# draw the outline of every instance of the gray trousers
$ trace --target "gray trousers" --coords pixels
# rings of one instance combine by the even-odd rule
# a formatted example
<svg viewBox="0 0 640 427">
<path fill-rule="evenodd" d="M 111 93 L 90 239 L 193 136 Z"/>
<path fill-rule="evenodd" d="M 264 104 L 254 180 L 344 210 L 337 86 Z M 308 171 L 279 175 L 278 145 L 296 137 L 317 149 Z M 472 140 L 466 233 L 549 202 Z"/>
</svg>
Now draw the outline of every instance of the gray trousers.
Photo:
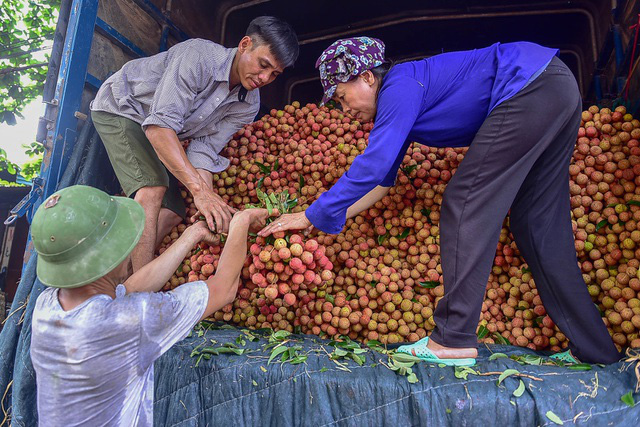
<svg viewBox="0 0 640 427">
<path fill-rule="evenodd" d="M 445 295 L 439 302 L 434 314 L 436 327 L 430 337 L 436 342 L 449 347 L 475 347 L 477 343 L 476 328 L 503 220 L 510 209 L 510 227 L 520 251 L 529 265 L 539 294 L 549 315 L 570 341 L 570 347 L 575 356 L 586 362 L 612 363 L 618 360 L 620 356 L 589 294 L 578 267 L 570 216 L 569 164 L 575 146 L 582 108 L 580 93 L 571 71 L 558 58 L 554 58 L 543 73 L 515 96 L 495 108 L 484 122 L 444 193 L 441 215 L 441 253 Z"/>
</svg>

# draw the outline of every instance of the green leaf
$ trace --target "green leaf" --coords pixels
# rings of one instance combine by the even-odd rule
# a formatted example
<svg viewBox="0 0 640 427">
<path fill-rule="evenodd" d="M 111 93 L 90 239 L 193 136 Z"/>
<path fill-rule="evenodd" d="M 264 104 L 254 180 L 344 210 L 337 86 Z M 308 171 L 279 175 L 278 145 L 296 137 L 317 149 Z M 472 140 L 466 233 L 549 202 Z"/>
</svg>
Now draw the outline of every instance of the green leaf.
<svg viewBox="0 0 640 427">
<path fill-rule="evenodd" d="M 279 168 L 279 160 L 280 159 L 276 158 L 275 162 L 272 168 L 272 171 L 277 171 Z"/>
<path fill-rule="evenodd" d="M 515 355 L 510 358 L 512 359 L 523 365 L 531 365 L 538 366 L 542 364 L 544 359 L 540 356 L 533 355 L 529 354 L 525 354 L 521 355 Z"/>
<path fill-rule="evenodd" d="M 497 343 L 499 344 L 506 345 L 511 345 L 511 344 L 506 338 L 499 334 L 499 333 L 496 332 L 492 334 L 492 335 Z"/>
<path fill-rule="evenodd" d="M 266 174 L 270 174 L 271 172 L 271 168 L 268 167 L 262 163 L 255 161 L 257 162 L 253 162 L 260 168 L 262 172 Z"/>
<path fill-rule="evenodd" d="M 409 354 L 398 352 L 394 352 L 396 353 L 391 354 L 392 359 L 396 361 L 401 362 L 408 363 L 406 362 L 418 363 L 423 361 L 423 360 L 415 356 Z"/>
<path fill-rule="evenodd" d="M 521 380 L 520 380 L 518 388 L 513 392 L 513 396 L 518 397 L 522 396 L 525 390 L 525 385 L 523 381 Z"/>
<path fill-rule="evenodd" d="M 475 370 L 469 367 L 461 366 L 456 366 L 454 369 L 454 376 L 459 379 L 467 380 L 469 374 L 476 375 L 479 373 Z"/>
<path fill-rule="evenodd" d="M 289 348 L 284 345 L 279 346 L 281 347 L 277 347 L 272 351 L 267 364 L 270 364 L 274 358 L 275 359 L 278 356 L 289 350 Z"/>
<path fill-rule="evenodd" d="M 501 358 L 508 358 L 508 356 L 506 354 L 498 352 L 494 353 L 487 359 L 490 361 L 495 360 Z"/>
<path fill-rule="evenodd" d="M 273 333 L 270 338 L 274 339 L 275 340 L 282 340 L 292 334 L 288 331 L 284 330 L 280 330 Z"/>
<path fill-rule="evenodd" d="M 271 215 L 273 211 L 273 206 L 270 199 L 268 197 L 266 200 L 265 198 L 266 207 L 268 211 L 269 215 Z"/>
<path fill-rule="evenodd" d="M 405 174 L 406 175 L 410 175 L 410 173 L 417 169 L 418 165 L 416 164 L 417 165 L 413 165 L 407 166 L 402 168 L 402 170 Z"/>
<path fill-rule="evenodd" d="M 436 281 L 419 281 L 418 283 L 421 287 L 429 289 L 432 289 L 440 285 L 440 282 Z"/>
<path fill-rule="evenodd" d="M 303 175 L 300 175 L 299 180 L 299 188 L 302 189 L 304 187 L 305 183 L 305 181 Z"/>
<path fill-rule="evenodd" d="M 254 380 L 252 380 L 253 387 L 254 386 L 258 386 L 258 383 Z"/>
<path fill-rule="evenodd" d="M 547 411 L 546 416 L 548 419 L 556 424 L 561 425 L 563 425 L 563 421 L 554 413 L 551 411 Z"/>
<path fill-rule="evenodd" d="M 407 362 L 394 359 L 393 359 L 391 363 L 393 363 L 391 364 L 400 368 L 410 368 L 416 363 L 412 361 Z"/>
<path fill-rule="evenodd" d="M 323 372 L 325 372 L 329 370 L 325 367 L 323 367 L 318 371 L 322 373 Z"/>
<path fill-rule="evenodd" d="M 242 355 L 246 351 L 245 349 L 241 349 L 229 347 L 218 347 L 216 348 L 212 347 L 208 347 L 202 349 L 201 353 L 218 355 L 223 354 L 231 354 Z"/>
<path fill-rule="evenodd" d="M 606 219 L 601 221 L 596 225 L 596 231 L 598 231 L 602 228 L 608 225 L 608 221 Z"/>
<path fill-rule="evenodd" d="M 293 365 L 303 363 L 307 360 L 308 356 L 306 355 L 297 355 L 290 360 L 289 363 Z"/>
<path fill-rule="evenodd" d="M 365 360 L 366 359 L 362 356 L 358 354 L 353 353 L 349 353 L 350 357 L 360 366 L 361 366 L 364 364 Z"/>
<path fill-rule="evenodd" d="M 264 181 L 264 177 L 262 177 L 257 181 L 256 188 L 258 191 L 262 186 Z"/>
<path fill-rule="evenodd" d="M 634 407 L 635 406 L 635 402 L 633 397 L 633 393 L 634 392 L 630 391 L 622 396 L 621 397 L 621 401 L 630 407 Z"/>
<path fill-rule="evenodd" d="M 382 235 L 378 235 L 377 240 L 380 245 L 389 237 L 389 232 L 385 233 L 387 234 Z"/>
<path fill-rule="evenodd" d="M 407 381 L 412 384 L 419 382 L 419 381 L 415 373 L 412 372 L 412 373 L 407 376 Z"/>
<path fill-rule="evenodd" d="M 586 363 L 581 363 L 579 364 L 575 364 L 567 366 L 567 368 L 571 370 L 582 371 L 587 371 L 592 370 L 592 366 L 590 364 Z"/>
<path fill-rule="evenodd" d="M 479 340 L 484 338 L 489 332 L 489 330 L 483 325 L 479 327 L 478 331 L 477 336 Z"/>
<path fill-rule="evenodd" d="M 640 206 L 640 201 L 635 200 L 631 200 L 625 203 L 628 205 Z"/>
<path fill-rule="evenodd" d="M 401 240 L 405 239 L 409 234 L 411 230 L 410 228 L 405 228 L 404 231 L 397 237 Z"/>
<path fill-rule="evenodd" d="M 376 340 L 370 340 L 367 342 L 367 346 L 371 348 L 375 347 L 379 347 L 383 346 L 381 342 Z"/>
<path fill-rule="evenodd" d="M 326 294 L 325 296 L 325 300 L 333 304 L 334 302 L 335 304 L 335 300 L 333 296 L 329 294 Z"/>
<path fill-rule="evenodd" d="M 341 348 L 337 347 L 334 351 L 333 354 L 336 357 L 343 357 L 347 355 L 348 353 L 347 351 Z"/>
<path fill-rule="evenodd" d="M 519 374 L 519 371 L 515 369 L 507 369 L 499 376 L 498 380 L 497 385 L 500 385 L 506 378 L 515 374 Z"/>
</svg>

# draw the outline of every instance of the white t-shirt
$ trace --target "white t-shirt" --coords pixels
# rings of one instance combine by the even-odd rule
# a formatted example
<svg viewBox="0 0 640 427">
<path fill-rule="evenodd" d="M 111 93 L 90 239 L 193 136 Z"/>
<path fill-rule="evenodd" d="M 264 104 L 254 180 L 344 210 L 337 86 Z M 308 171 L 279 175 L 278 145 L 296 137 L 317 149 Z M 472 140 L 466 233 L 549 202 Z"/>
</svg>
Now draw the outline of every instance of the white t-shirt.
<svg viewBox="0 0 640 427">
<path fill-rule="evenodd" d="M 115 300 L 107 295 L 96 295 L 69 311 L 64 311 L 58 300 L 58 289 L 48 288 L 37 299 L 32 322 L 31 357 L 36 374 L 39 426 L 149 426 L 153 425 L 154 362 L 174 344 L 184 338 L 203 315 L 208 301 L 208 288 L 205 282 L 199 281 L 181 286 L 170 292 L 126 294 L 124 285 L 117 285 Z"/>
</svg>

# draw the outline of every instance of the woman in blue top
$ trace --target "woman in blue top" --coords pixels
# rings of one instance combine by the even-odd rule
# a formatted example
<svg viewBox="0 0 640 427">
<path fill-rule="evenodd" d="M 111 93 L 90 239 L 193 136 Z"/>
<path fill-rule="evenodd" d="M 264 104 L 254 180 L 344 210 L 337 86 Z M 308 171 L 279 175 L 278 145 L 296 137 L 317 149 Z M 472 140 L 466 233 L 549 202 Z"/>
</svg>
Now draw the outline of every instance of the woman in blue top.
<svg viewBox="0 0 640 427">
<path fill-rule="evenodd" d="M 262 236 L 289 229 L 301 229 L 312 225 L 327 233 L 340 233 L 346 221 L 382 198 L 394 184 L 397 172 L 411 141 L 435 147 L 469 147 L 467 154 L 449 183 L 443 196 L 440 225 L 441 256 L 445 293 L 434 311 L 435 328 L 430 337 L 399 349 L 430 361 L 458 365 L 473 365 L 477 356 L 477 326 L 487 282 L 504 217 L 510 211 L 510 227 L 519 248 L 532 271 L 539 294 L 550 316 L 568 338 L 573 355 L 586 362 L 614 363 L 620 357 L 588 292 L 578 267 L 571 223 L 568 167 L 574 149 L 582 107 L 580 94 L 572 73 L 556 56 L 557 50 L 525 42 L 496 44 L 484 49 L 447 53 L 390 67 L 384 57 L 384 43 L 366 36 L 337 41 L 324 51 L 317 62 L 324 90 L 323 102 L 333 99 L 342 105 L 343 110 L 362 122 L 375 119 L 366 151 L 356 158 L 348 171 L 304 212 L 284 215 L 260 232 Z"/>
</svg>

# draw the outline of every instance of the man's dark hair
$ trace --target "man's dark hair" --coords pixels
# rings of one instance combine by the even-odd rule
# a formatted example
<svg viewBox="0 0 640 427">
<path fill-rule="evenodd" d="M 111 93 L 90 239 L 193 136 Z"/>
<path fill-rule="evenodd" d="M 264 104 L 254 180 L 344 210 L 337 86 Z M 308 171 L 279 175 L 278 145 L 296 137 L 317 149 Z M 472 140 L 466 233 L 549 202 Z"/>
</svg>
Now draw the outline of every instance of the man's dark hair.
<svg viewBox="0 0 640 427">
<path fill-rule="evenodd" d="M 251 37 L 256 45 L 260 45 L 265 44 L 269 46 L 271 52 L 275 58 L 284 68 L 292 66 L 298 57 L 299 51 L 299 47 L 297 35 L 291 26 L 287 23 L 277 18 L 270 16 L 261 16 L 252 20 L 247 28 L 246 35 Z"/>
</svg>

